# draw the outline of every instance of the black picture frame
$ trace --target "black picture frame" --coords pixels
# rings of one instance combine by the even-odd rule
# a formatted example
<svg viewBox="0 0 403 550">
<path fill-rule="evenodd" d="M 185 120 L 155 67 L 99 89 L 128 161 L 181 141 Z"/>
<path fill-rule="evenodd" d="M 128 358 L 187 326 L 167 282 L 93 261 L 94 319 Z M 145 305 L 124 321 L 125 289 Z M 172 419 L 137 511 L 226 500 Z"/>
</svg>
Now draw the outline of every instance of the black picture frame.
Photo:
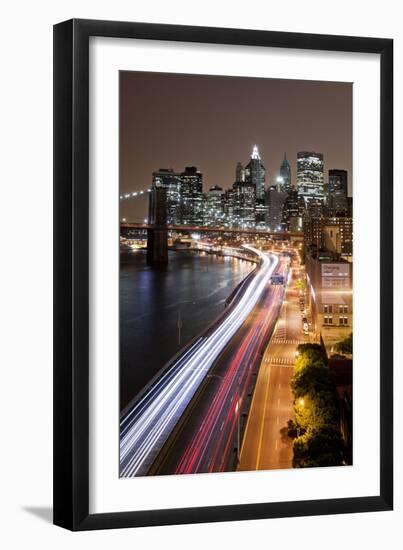
<svg viewBox="0 0 403 550">
<path fill-rule="evenodd" d="M 393 218 L 393 39 L 369 38 L 232 29 L 73 19 L 54 26 L 54 524 L 73 530 L 83 530 L 194 523 L 391 510 L 393 506 Z M 89 513 L 89 206 L 89 40 L 92 36 L 318 50 L 371 53 L 380 54 L 381 61 L 380 182 L 381 249 L 380 292 L 380 494 L 366 497 L 250 504 L 94 514 Z"/>
</svg>

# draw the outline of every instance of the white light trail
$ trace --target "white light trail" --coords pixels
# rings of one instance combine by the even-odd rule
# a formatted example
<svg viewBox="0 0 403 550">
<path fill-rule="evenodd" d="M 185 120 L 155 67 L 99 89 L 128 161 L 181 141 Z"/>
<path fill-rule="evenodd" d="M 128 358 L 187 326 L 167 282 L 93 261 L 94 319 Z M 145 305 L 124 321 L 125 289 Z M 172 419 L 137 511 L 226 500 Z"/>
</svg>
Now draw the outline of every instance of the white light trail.
<svg viewBox="0 0 403 550">
<path fill-rule="evenodd" d="M 121 477 L 129 477 L 146 474 L 153 461 L 167 439 L 215 360 L 246 319 L 256 304 L 278 263 L 278 258 L 273 255 L 268 256 L 250 246 L 244 247 L 261 257 L 262 262 L 260 268 L 250 280 L 246 290 L 228 316 L 207 336 L 196 341 L 168 370 L 154 385 L 150 387 L 138 403 L 126 414 L 121 423 L 120 457 Z"/>
</svg>

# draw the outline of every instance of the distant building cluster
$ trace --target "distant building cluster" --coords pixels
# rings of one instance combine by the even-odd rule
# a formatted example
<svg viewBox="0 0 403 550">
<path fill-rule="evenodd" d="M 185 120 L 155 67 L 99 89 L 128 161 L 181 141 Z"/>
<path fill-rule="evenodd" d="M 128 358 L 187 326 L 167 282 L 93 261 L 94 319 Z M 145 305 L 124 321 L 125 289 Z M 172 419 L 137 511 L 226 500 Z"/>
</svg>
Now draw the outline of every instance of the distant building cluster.
<svg viewBox="0 0 403 550">
<path fill-rule="evenodd" d="M 166 195 L 166 221 L 170 224 L 177 225 L 267 229 L 276 232 L 301 232 L 304 238 L 305 265 L 308 288 L 310 320 L 314 332 L 320 333 L 328 348 L 352 332 L 353 223 L 352 216 L 352 199 L 348 195 L 348 175 L 346 170 L 330 168 L 325 179 L 323 154 L 311 151 L 297 152 L 297 163 L 296 186 L 292 180 L 291 166 L 285 153 L 277 174 L 272 178 L 273 184 L 267 184 L 269 178 L 256 145 L 252 151 L 249 161 L 245 166 L 239 161 L 235 168 L 235 179 L 231 187 L 225 190 L 219 185 L 212 186 L 207 193 L 203 193 L 203 175 L 196 167 L 187 167 L 180 174 L 170 169 L 161 169 L 153 174 L 153 187 Z M 155 222 L 158 217 L 154 212 L 152 218 Z"/>
<path fill-rule="evenodd" d="M 348 253 L 347 235 L 351 226 L 345 219 L 352 217 L 352 203 L 347 191 L 348 187 L 347 171 L 337 169 L 329 170 L 326 182 L 324 176 L 324 154 L 311 151 L 298 152 L 296 187 L 292 182 L 290 164 L 285 153 L 274 184 L 268 185 L 268 175 L 261 159 L 257 146 L 254 146 L 249 162 L 245 166 L 239 161 L 235 168 L 235 179 L 231 187 L 225 190 L 219 185 L 212 186 L 207 193 L 203 192 L 203 174 L 194 166 L 186 167 L 184 171 L 178 173 L 172 169 L 161 169 L 153 173 L 153 187 L 165 188 L 167 205 L 167 223 L 175 225 L 256 228 L 268 229 L 272 231 L 308 231 L 314 241 L 319 239 L 317 226 L 325 225 L 330 228 L 326 237 L 333 247 L 344 254 Z M 324 238 L 321 231 L 320 240 Z"/>
<path fill-rule="evenodd" d="M 205 202 L 206 197 L 203 192 L 203 181 L 202 174 L 198 171 L 196 167 L 186 167 L 184 171 L 179 174 L 172 169 L 161 169 L 153 174 L 153 179 L 152 184 L 153 188 L 164 188 L 166 192 L 167 218 L 167 223 L 177 225 L 181 224 L 198 225 L 203 225 Z"/>
<path fill-rule="evenodd" d="M 311 151 L 297 152 L 296 186 L 292 180 L 291 166 L 285 153 L 273 184 L 268 185 L 268 174 L 262 161 L 256 145 L 246 166 L 239 162 L 235 166 L 235 179 L 231 187 L 225 190 L 216 184 L 207 193 L 203 193 L 203 175 L 196 167 L 187 167 L 180 174 L 170 169 L 161 169 L 153 174 L 153 187 L 156 194 L 164 193 L 163 212 L 159 212 L 151 199 L 150 203 L 150 219 L 157 225 L 165 220 L 168 224 L 190 226 L 267 229 L 276 232 L 300 232 L 304 239 L 304 261 L 307 285 L 309 320 L 314 332 L 321 335 L 325 344 L 329 349 L 352 332 L 353 322 L 353 302 L 352 297 L 353 275 L 353 234 L 352 199 L 348 195 L 348 175 L 346 170 L 330 168 L 325 179 L 323 154 Z"/>
</svg>

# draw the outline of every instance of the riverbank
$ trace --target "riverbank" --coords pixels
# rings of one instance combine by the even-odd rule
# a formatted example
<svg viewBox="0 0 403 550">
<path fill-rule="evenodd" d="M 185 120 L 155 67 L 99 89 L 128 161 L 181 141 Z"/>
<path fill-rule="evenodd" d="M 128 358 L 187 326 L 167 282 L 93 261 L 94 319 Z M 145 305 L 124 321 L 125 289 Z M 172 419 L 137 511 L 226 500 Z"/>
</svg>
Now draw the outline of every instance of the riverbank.
<svg viewBox="0 0 403 550">
<path fill-rule="evenodd" d="M 250 251 L 261 257 L 261 265 L 239 293 L 237 298 L 225 312 L 200 334 L 190 346 L 184 347 L 180 353 L 161 370 L 145 393 L 134 401 L 121 422 L 120 465 L 121 476 L 128 477 L 147 474 L 161 450 L 192 401 L 193 397 L 228 344 L 238 332 L 261 299 L 278 260 L 274 257 L 270 257 L 249 246 Z M 222 377 L 228 382 L 232 376 L 231 387 L 238 392 L 241 381 L 234 370 L 227 365 L 230 370 L 231 377 Z M 239 362 L 239 368 L 249 377 L 251 372 L 249 366 L 252 358 L 248 354 L 248 358 Z M 246 329 L 261 333 L 261 320 L 260 315 L 252 327 L 246 324 Z M 247 352 L 255 356 L 255 337 L 249 335 L 251 345 Z M 233 396 L 225 402 L 230 408 L 234 403 Z M 260 311 L 262 317 L 266 318 L 266 311 Z M 228 419 L 227 411 L 222 413 Z M 231 420 L 230 427 L 234 428 Z"/>
<path fill-rule="evenodd" d="M 185 250 L 170 252 L 170 262 L 164 271 L 154 270 L 147 265 L 144 251 L 138 250 L 121 253 L 120 292 L 120 367 L 121 410 L 175 354 L 218 317 L 225 307 L 225 302 L 247 275 L 254 269 L 255 265 L 244 260 Z"/>
</svg>

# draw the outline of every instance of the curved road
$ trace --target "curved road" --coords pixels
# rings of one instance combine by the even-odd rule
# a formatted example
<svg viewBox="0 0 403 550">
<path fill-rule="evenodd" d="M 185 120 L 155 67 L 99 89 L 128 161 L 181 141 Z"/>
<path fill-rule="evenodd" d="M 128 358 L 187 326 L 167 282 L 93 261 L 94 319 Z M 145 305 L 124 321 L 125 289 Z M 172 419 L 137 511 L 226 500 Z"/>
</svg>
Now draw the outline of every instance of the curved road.
<svg viewBox="0 0 403 550">
<path fill-rule="evenodd" d="M 120 431 L 120 477 L 132 477 L 146 474 L 167 440 L 215 361 L 248 317 L 264 292 L 277 265 L 278 257 L 271 255 L 267 255 L 251 247 L 246 247 L 261 258 L 261 266 L 248 281 L 248 285 L 229 312 L 217 325 L 204 336 L 195 341 L 145 393 L 129 410 L 121 420 Z"/>
<path fill-rule="evenodd" d="M 153 467 L 153 473 L 164 474 L 183 474 L 232 471 L 237 468 L 237 452 L 240 446 L 241 434 L 254 384 L 253 377 L 260 365 L 263 354 L 276 322 L 282 301 L 284 289 L 283 285 L 273 285 L 267 284 L 253 310 L 215 363 L 195 400 L 165 448 L 162 455 Z M 277 267 L 276 271 L 286 276 L 288 269 L 288 260 L 282 258 Z"/>
</svg>

